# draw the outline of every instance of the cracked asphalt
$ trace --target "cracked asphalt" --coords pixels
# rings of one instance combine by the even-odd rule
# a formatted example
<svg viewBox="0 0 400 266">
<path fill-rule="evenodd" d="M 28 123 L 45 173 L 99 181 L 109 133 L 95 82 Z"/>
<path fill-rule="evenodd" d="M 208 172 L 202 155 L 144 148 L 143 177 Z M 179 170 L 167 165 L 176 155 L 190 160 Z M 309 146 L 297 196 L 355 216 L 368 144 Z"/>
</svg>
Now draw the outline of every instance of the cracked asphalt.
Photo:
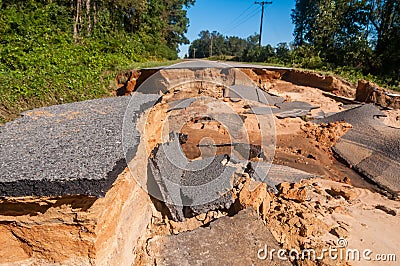
<svg viewBox="0 0 400 266">
<path fill-rule="evenodd" d="M 343 121 L 351 124 L 352 128 L 341 138 L 333 148 L 334 151 L 350 165 L 360 173 L 371 181 L 394 194 L 399 195 L 400 191 L 400 129 L 389 127 L 378 119 L 384 115 L 377 106 L 370 104 L 365 104 L 330 116 L 316 121 L 322 123 L 326 123 L 338 121 Z"/>
<path fill-rule="evenodd" d="M 0 127 L 0 196 L 26 196 L 30 195 L 41 196 L 56 196 L 74 194 L 81 194 L 100 197 L 105 195 L 118 175 L 126 167 L 121 140 L 121 132 L 125 110 L 131 97 L 127 96 L 99 99 L 35 109 L 24 113 L 22 117 Z"/>
</svg>

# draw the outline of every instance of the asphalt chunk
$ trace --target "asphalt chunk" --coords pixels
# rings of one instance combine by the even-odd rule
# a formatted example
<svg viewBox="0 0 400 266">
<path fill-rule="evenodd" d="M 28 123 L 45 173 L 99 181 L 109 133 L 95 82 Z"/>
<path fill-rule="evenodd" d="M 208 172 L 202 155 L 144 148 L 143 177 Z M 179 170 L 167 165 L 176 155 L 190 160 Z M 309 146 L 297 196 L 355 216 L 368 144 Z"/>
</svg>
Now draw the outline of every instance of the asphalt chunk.
<svg viewBox="0 0 400 266">
<path fill-rule="evenodd" d="M 259 102 L 269 105 L 273 106 L 274 105 L 282 103 L 286 100 L 282 97 L 271 94 L 260 89 L 257 89 L 258 99 Z"/>
<path fill-rule="evenodd" d="M 333 148 L 334 152 L 343 159 L 356 170 L 371 181 L 386 189 L 393 194 L 398 195 L 400 191 L 400 129 L 390 127 L 381 122 L 378 118 L 384 115 L 377 106 L 370 104 L 360 106 L 315 121 L 319 123 L 326 123 L 339 121 L 343 121 L 351 124 L 352 128 L 339 140 Z"/>
<path fill-rule="evenodd" d="M 159 200 L 163 201 L 168 209 L 172 219 L 176 221 L 180 221 L 211 210 L 224 209 L 228 209 L 233 202 L 233 196 L 232 192 L 233 184 L 233 175 L 237 168 L 225 165 L 229 160 L 228 155 L 221 155 L 200 160 L 189 161 L 180 149 L 179 142 L 176 137 L 170 141 L 159 145 L 153 150 L 152 155 L 149 159 L 150 171 L 147 175 L 151 178 L 147 187 L 151 195 L 157 195 Z"/>
<path fill-rule="evenodd" d="M 273 106 L 273 105 L 282 103 L 284 102 L 284 98 L 270 94 L 254 86 L 254 87 L 247 86 L 243 85 L 232 85 L 234 86 L 230 86 L 228 90 L 224 91 L 224 97 L 232 98 L 233 99 L 244 99 L 256 102 L 259 102 L 264 104 Z"/>
<path fill-rule="evenodd" d="M 284 182 L 295 183 L 299 183 L 301 180 L 315 178 L 321 178 L 321 176 L 309 173 L 290 167 L 282 165 L 273 164 L 266 162 L 261 161 L 259 162 L 250 162 L 249 168 L 247 170 L 252 178 L 257 181 L 266 183 L 271 191 L 276 194 L 278 191 L 276 186 Z"/>
<path fill-rule="evenodd" d="M 121 133 L 125 111 L 131 96 L 99 99 L 35 109 L 24 113 L 22 117 L 4 125 L 0 130 L 0 160 L 1 164 L 0 173 L 0 196 L 48 196 L 83 195 L 103 197 L 117 177 L 127 167 L 122 147 Z"/>
<path fill-rule="evenodd" d="M 289 261 L 280 260 L 276 257 L 270 260 L 268 251 L 264 248 L 279 250 L 279 245 L 268 228 L 264 224 L 253 209 L 248 208 L 231 217 L 223 217 L 215 221 L 210 223 L 208 227 L 201 227 L 194 230 L 176 235 L 167 236 L 156 241 L 150 241 L 149 249 L 156 265 L 291 265 Z M 228 228 L 229 233 L 226 233 Z"/>
<path fill-rule="evenodd" d="M 306 116 L 311 114 L 311 110 L 319 108 L 318 106 L 314 106 L 308 103 L 299 101 L 295 101 L 291 102 L 286 102 L 274 104 L 279 108 L 275 108 L 271 109 L 272 111 L 276 116 L 277 117 L 281 119 L 291 117 L 291 118 L 300 117 Z"/>
<path fill-rule="evenodd" d="M 175 110 L 183 109 L 189 107 L 192 103 L 196 101 L 196 98 L 186 98 L 182 99 L 170 102 L 167 104 L 169 105 L 168 112 Z"/>
</svg>

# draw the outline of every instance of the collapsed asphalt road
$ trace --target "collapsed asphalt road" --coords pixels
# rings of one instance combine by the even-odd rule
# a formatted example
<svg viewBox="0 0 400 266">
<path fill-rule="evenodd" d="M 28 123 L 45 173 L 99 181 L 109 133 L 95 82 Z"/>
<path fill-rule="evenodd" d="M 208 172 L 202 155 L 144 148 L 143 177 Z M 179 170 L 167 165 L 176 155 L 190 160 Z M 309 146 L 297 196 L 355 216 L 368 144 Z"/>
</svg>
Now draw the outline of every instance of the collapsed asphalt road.
<svg viewBox="0 0 400 266">
<path fill-rule="evenodd" d="M 121 134 L 125 112 L 131 97 L 127 96 L 93 100 L 36 109 L 23 113 L 22 117 L 4 125 L 0 129 L 0 150 L 1 154 L 0 183 L 0 196 L 47 196 L 84 195 L 100 197 L 104 196 L 117 177 L 126 167 L 125 155 L 123 151 Z M 228 64 L 200 61 L 181 64 L 173 69 L 201 69 L 213 67 L 226 68 Z"/>
<path fill-rule="evenodd" d="M 372 106 L 344 106 L 336 100 L 323 96 L 321 90 L 352 93 L 345 83 L 337 91 L 334 86 L 340 80 L 307 73 L 308 83 L 320 79 L 322 83 L 314 87 L 305 87 L 282 80 L 289 70 L 276 68 L 238 70 L 220 62 L 189 62 L 170 68 L 152 69 L 153 77 L 142 81 L 146 88 L 133 96 L 107 98 L 26 111 L 22 117 L 0 128 L 1 159 L 0 184 L 0 243 L 7 243 L 0 247 L 0 263 L 43 262 L 78 265 L 133 265 L 147 265 L 144 259 L 149 258 L 149 264 L 190 263 L 203 259 L 211 263 L 234 260 L 236 255 L 244 263 L 259 263 L 256 252 L 260 244 L 278 248 L 329 247 L 339 237 L 351 236 L 355 243 L 359 239 L 377 244 L 376 237 L 369 236 L 385 223 L 395 224 L 399 206 L 375 193 L 350 186 L 352 170 L 335 162 L 331 147 L 356 169 L 387 188 L 397 189 L 398 131 L 387 127 L 373 117 L 381 112 Z M 304 121 L 336 113 L 322 121 L 332 123 L 321 125 Z M 391 230 L 381 232 L 385 239 L 399 243 Z M 267 143 L 262 140 L 262 123 L 266 124 Z M 209 189 L 204 185 L 214 181 L 219 182 Z M 208 246 L 203 247 L 194 243 L 199 240 Z M 367 208 L 359 208 L 360 200 Z M 221 252 L 229 257 L 220 257 Z"/>
<path fill-rule="evenodd" d="M 126 166 L 125 157 L 122 149 L 120 133 L 123 121 L 123 115 L 131 97 L 118 97 L 88 101 L 32 110 L 24 113 L 23 117 L 1 127 L 1 173 L 0 192 L 2 196 L 50 195 L 54 196 L 80 194 L 100 197 L 105 195 L 117 176 Z M 398 130 L 387 127 L 373 117 L 380 114 L 376 108 L 364 106 L 346 111 L 344 117 L 340 114 L 320 121 L 322 122 L 345 121 L 353 125 L 353 128 L 333 149 L 359 172 L 392 192 L 400 191 L 397 173 L 399 168 Z M 269 105 L 275 108 L 257 106 L 247 112 L 255 114 L 267 114 L 272 111 L 278 118 L 293 117 L 302 117 L 310 114 L 310 110 L 316 107 L 304 102 L 283 102 L 284 99 L 247 86 L 234 85 L 231 90 L 224 91 L 224 96 L 233 99 L 243 97 L 247 99 Z M 230 67 L 230 64 L 200 61 L 198 62 L 186 62 L 170 69 L 201 69 L 213 67 L 222 68 Z M 185 103 L 187 108 L 194 100 Z M 154 88 L 161 84 L 154 83 Z"/>
</svg>

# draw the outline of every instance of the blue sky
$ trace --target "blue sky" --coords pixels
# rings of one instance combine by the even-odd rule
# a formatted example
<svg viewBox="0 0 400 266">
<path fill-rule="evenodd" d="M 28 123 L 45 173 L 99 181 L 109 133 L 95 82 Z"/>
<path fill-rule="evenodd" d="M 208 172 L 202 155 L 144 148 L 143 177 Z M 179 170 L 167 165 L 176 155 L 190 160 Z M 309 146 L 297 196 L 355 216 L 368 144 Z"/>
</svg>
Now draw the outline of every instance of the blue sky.
<svg viewBox="0 0 400 266">
<path fill-rule="evenodd" d="M 256 1 L 244 0 L 196 0 L 195 5 L 188 10 L 188 16 L 190 20 L 190 26 L 186 35 L 190 41 L 196 40 L 201 30 L 217 31 L 225 35 L 232 36 L 246 37 L 252 34 L 259 32 L 261 12 L 261 6 L 253 3 Z M 262 43 L 264 45 L 268 44 L 275 45 L 281 42 L 288 42 L 292 41 L 293 26 L 290 16 L 291 11 L 294 7 L 294 0 L 272 0 L 273 4 L 266 6 L 264 17 Z M 189 45 L 185 45 L 180 47 L 181 52 L 178 54 L 182 57 L 187 53 Z"/>
</svg>

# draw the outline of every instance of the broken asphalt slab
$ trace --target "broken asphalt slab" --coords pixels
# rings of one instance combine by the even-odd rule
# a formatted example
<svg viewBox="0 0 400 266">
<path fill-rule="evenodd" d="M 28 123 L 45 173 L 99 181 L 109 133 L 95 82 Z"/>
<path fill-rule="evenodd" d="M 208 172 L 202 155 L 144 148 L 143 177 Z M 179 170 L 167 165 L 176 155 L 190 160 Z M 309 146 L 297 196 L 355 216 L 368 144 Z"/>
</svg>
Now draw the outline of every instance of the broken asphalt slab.
<svg viewBox="0 0 400 266">
<path fill-rule="evenodd" d="M 200 160 L 188 161 L 179 146 L 179 142 L 176 137 L 169 142 L 164 143 L 160 145 L 153 150 L 152 155 L 149 159 L 150 168 L 148 172 L 149 180 L 147 186 L 149 193 L 160 200 L 165 202 L 173 220 L 180 221 L 211 210 L 222 209 L 228 209 L 233 202 L 232 187 L 233 189 L 233 175 L 237 168 L 226 165 L 229 160 L 226 155 L 221 155 Z"/>
<path fill-rule="evenodd" d="M 22 117 L 4 125 L 0 129 L 0 179 L 0 196 L 46 196 L 83 195 L 100 197 L 104 196 L 117 177 L 127 167 L 122 146 L 121 134 L 125 110 L 131 98 L 130 96 L 99 99 L 41 108 L 25 112 Z"/>
<path fill-rule="evenodd" d="M 266 92 L 255 86 L 253 87 L 242 85 L 234 85 L 229 87 L 229 89 L 224 90 L 224 97 L 230 98 L 233 99 L 244 99 L 256 102 L 259 102 L 267 105 L 271 105 L 272 106 L 276 104 L 283 103 L 285 99 L 279 96 L 276 96 Z"/>
<path fill-rule="evenodd" d="M 154 253 L 150 254 L 154 260 L 156 265 L 291 265 L 289 261 L 280 260 L 276 257 L 270 260 L 268 250 L 275 249 L 276 251 L 280 249 L 279 245 L 272 234 L 258 215 L 252 208 L 248 208 L 231 217 L 223 217 L 211 223 L 206 227 L 200 227 L 194 230 L 153 240 L 149 242 L 149 250 Z M 263 251 L 267 246 L 267 254 Z"/>
<path fill-rule="evenodd" d="M 292 101 L 294 102 L 286 102 L 274 104 L 279 108 L 275 108 L 271 109 L 272 111 L 276 116 L 277 117 L 281 119 L 286 118 L 292 118 L 305 116 L 311 114 L 311 110 L 320 108 L 318 106 L 314 106 L 306 102 L 296 101 Z"/>
<path fill-rule="evenodd" d="M 307 179 L 318 178 L 322 178 L 320 176 L 302 171 L 288 166 L 273 164 L 266 162 L 261 161 L 259 162 L 250 162 L 250 166 L 248 167 L 250 176 L 256 181 L 263 182 L 267 184 L 270 190 L 274 193 L 278 193 L 276 186 L 283 182 L 294 183 L 298 183 L 302 180 Z"/>
<path fill-rule="evenodd" d="M 351 124 L 352 128 L 337 142 L 333 149 L 336 154 L 343 159 L 357 171 L 374 183 L 376 183 L 390 192 L 398 195 L 400 191 L 400 129 L 390 127 L 381 122 L 378 118 L 384 115 L 377 106 L 371 104 L 367 104 L 355 108 L 344 111 L 322 119 L 316 120 L 319 123 L 326 123 L 339 121 L 343 121 Z"/>
<path fill-rule="evenodd" d="M 150 90 L 135 95 L 143 105 L 132 113 L 125 113 L 131 97 L 117 97 L 93 100 L 36 109 L 24 113 L 23 117 L 6 124 L 0 128 L 0 149 L 1 153 L 0 164 L 0 196 L 48 196 L 83 195 L 100 197 L 104 196 L 117 177 L 126 167 L 125 157 L 130 160 L 135 156 L 140 138 L 139 132 L 134 128 L 136 121 L 143 111 L 153 104 L 160 97 L 159 92 L 165 91 L 165 85 L 160 86 L 165 80 L 162 75 L 156 73 L 156 77 L 148 80 Z M 177 68 L 226 68 L 227 64 L 202 61 L 203 62 L 186 62 Z M 128 117 L 126 124 L 132 128 L 131 132 L 121 134 L 124 125 L 124 116 Z"/>
<path fill-rule="evenodd" d="M 194 98 L 183 98 L 185 99 L 175 100 L 177 101 L 168 102 L 169 108 L 168 107 L 168 112 L 175 110 L 183 109 L 188 107 L 194 102 L 198 99 Z"/>
<path fill-rule="evenodd" d="M 215 148 L 220 147 L 231 147 L 232 149 L 232 154 L 230 155 L 234 155 L 238 160 L 249 160 L 255 158 L 261 158 L 265 160 L 266 160 L 266 158 L 263 151 L 261 146 L 259 145 L 250 144 L 246 143 L 224 143 L 220 144 L 198 144 L 197 146 L 202 148 L 202 153 L 209 154 L 213 154 L 211 153 L 215 152 Z"/>
<path fill-rule="evenodd" d="M 297 183 L 304 179 L 319 177 L 290 167 L 263 162 L 250 162 L 247 160 L 232 160 L 226 155 L 221 155 L 198 160 L 188 161 L 180 149 L 178 140 L 176 135 L 170 142 L 164 143 L 155 148 L 149 162 L 150 167 L 148 189 L 151 195 L 166 203 L 171 218 L 176 221 L 180 221 L 213 210 L 229 209 L 233 202 L 233 194 L 232 190 L 235 185 L 234 174 L 248 172 L 253 179 L 267 184 L 273 192 L 277 193 L 276 186 L 283 182 Z"/>
</svg>

